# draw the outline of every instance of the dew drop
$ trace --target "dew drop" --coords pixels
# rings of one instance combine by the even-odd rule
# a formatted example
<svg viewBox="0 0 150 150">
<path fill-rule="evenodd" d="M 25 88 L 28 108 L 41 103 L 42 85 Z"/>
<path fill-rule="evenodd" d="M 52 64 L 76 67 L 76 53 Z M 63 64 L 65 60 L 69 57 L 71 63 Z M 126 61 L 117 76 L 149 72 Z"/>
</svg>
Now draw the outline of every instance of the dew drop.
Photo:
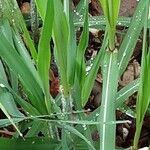
<svg viewBox="0 0 150 150">
<path fill-rule="evenodd" d="M 126 53 L 123 53 L 123 57 L 127 56 L 126 55 Z"/>
<path fill-rule="evenodd" d="M 121 25 L 121 22 L 118 22 L 118 25 Z"/>
<path fill-rule="evenodd" d="M 107 67 L 106 63 L 104 66 L 105 67 Z"/>
<path fill-rule="evenodd" d="M 79 15 L 79 12 L 76 12 L 76 15 Z"/>
<path fill-rule="evenodd" d="M 4 88 L 5 86 L 5 85 L 1 83 L 0 86 L 0 87 Z"/>
<path fill-rule="evenodd" d="M 99 113 L 96 113 L 96 117 L 100 116 L 99 115 Z"/>
<path fill-rule="evenodd" d="M 82 18 L 80 18 L 79 21 L 82 21 Z"/>
<path fill-rule="evenodd" d="M 82 126 L 85 131 L 87 128 L 85 124 Z"/>
</svg>

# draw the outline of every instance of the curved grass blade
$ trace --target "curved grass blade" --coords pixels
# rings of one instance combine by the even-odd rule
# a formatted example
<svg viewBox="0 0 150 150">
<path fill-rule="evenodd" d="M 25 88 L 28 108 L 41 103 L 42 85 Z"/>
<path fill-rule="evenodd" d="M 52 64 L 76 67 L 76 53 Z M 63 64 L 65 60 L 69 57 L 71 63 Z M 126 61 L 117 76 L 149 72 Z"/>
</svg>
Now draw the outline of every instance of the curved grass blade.
<svg viewBox="0 0 150 150">
<path fill-rule="evenodd" d="M 28 31 L 26 27 L 26 25 L 23 17 L 19 7 L 16 0 L 11 0 L 13 1 L 9 1 L 9 5 L 11 6 L 8 6 L 10 13 L 14 12 L 16 13 L 13 13 L 13 18 L 8 18 L 14 20 L 14 27 L 18 27 L 17 28 L 21 33 L 23 33 L 23 37 L 31 54 L 31 55 L 35 62 L 36 62 L 37 54 L 35 47 Z"/>
<path fill-rule="evenodd" d="M 32 74 L 36 80 L 37 82 L 43 90 L 44 91 L 41 81 L 41 80 L 37 71 L 34 64 L 33 60 L 32 60 L 30 55 L 27 50 L 18 32 L 16 31 L 18 30 L 13 30 L 12 28 L 13 38 L 14 45 L 19 54 L 25 62 L 28 67 L 32 73 Z"/>
<path fill-rule="evenodd" d="M 69 93 L 69 88 L 67 72 L 67 61 L 68 49 L 69 37 L 70 33 L 66 16 L 63 10 L 63 7 L 61 1 L 57 0 L 55 0 L 54 7 L 54 13 L 55 13 L 54 17 L 53 34 L 53 38 L 55 46 L 55 54 L 56 62 L 59 67 L 59 71 L 61 79 L 61 83 L 63 87 L 63 91 L 65 96 L 67 96 Z"/>
<path fill-rule="evenodd" d="M 5 72 L 4 67 L 1 60 L 0 61 L 0 76 L 8 85 L 8 82 L 7 77 Z"/>
<path fill-rule="evenodd" d="M 128 106 L 126 104 L 122 104 L 122 106 L 120 106 L 116 109 L 118 110 L 130 117 L 135 119 L 136 118 L 136 114 L 134 110 L 133 110 Z M 131 122 L 130 121 L 130 123 L 131 123 Z"/>
<path fill-rule="evenodd" d="M 134 138 L 133 147 L 134 150 L 138 149 L 138 143 L 140 136 L 144 119 L 144 117 L 148 108 L 150 104 L 150 94 L 148 89 L 150 88 L 150 50 L 150 45 L 146 44 L 148 43 L 147 41 L 148 33 L 147 26 L 149 17 L 149 13 L 150 7 L 149 9 L 150 3 L 150 1 L 148 0 L 146 0 L 146 9 L 144 11 L 144 30 L 143 39 L 142 58 L 141 69 L 140 84 L 137 98 L 136 107 L 136 130 Z"/>
<path fill-rule="evenodd" d="M 44 126 L 44 123 L 40 121 L 33 121 L 32 125 L 30 129 L 25 136 L 26 138 L 38 136 L 39 132 L 41 131 Z"/>
<path fill-rule="evenodd" d="M 79 80 L 78 82 L 80 83 L 81 89 L 82 87 L 85 79 L 86 73 L 85 62 L 84 57 L 85 51 L 88 45 L 89 35 L 88 20 L 88 1 L 86 0 L 84 0 L 84 25 L 82 33 L 80 39 L 77 49 L 77 53 L 76 66 L 76 71 L 77 79 Z"/>
<path fill-rule="evenodd" d="M 139 85 L 139 79 L 137 79 L 133 81 L 119 91 L 116 96 L 117 98 L 116 99 L 116 103 L 115 101 L 116 108 L 122 105 L 127 98 L 133 94 L 138 91 Z"/>
<path fill-rule="evenodd" d="M 43 0 L 35 0 L 39 13 L 43 21 L 45 19 L 46 9 L 47 11 L 46 7 L 47 9 L 47 4 L 49 0 L 45 0 L 43 4 Z"/>
<path fill-rule="evenodd" d="M 52 34 L 53 21 L 54 17 L 54 11 L 53 0 L 50 1 L 47 1 L 47 8 L 44 20 L 43 21 L 43 25 L 39 42 L 38 49 L 38 54 L 37 65 L 39 74 L 43 83 L 44 90 L 45 94 L 45 103 L 47 107 L 47 110 L 50 114 L 51 108 L 49 91 L 49 75 L 50 61 L 51 53 L 50 46 L 50 42 Z"/>
<path fill-rule="evenodd" d="M 10 24 L 9 26 L 9 21 L 5 18 L 6 19 L 1 19 L 0 23 L 0 27 L 1 31 L 8 40 L 12 45 L 13 47 L 13 40 L 12 35 L 11 28 L 9 28 Z M 6 27 L 8 27 L 7 29 L 6 31 Z"/>
<path fill-rule="evenodd" d="M 91 150 L 96 150 L 89 140 L 82 134 L 77 130 L 73 127 L 65 124 L 66 125 L 62 128 L 64 128 L 70 132 L 74 134 L 82 139 L 90 146 Z M 57 125 L 61 127 L 63 126 L 61 125 Z"/>
<path fill-rule="evenodd" d="M 90 28 L 103 29 L 106 24 L 106 18 L 103 16 L 91 16 L 93 17 L 89 17 L 89 26 Z M 117 26 L 122 26 L 129 27 L 132 20 L 132 18 L 130 17 L 119 16 L 117 22 Z M 81 18 L 75 16 L 74 19 L 74 23 L 75 27 L 76 27 L 78 28 L 83 26 L 84 25 L 84 21 L 80 19 Z M 150 20 L 148 23 L 148 28 L 150 28 Z"/>
<path fill-rule="evenodd" d="M 0 34 L 1 38 L 0 43 L 1 47 L 0 48 L 0 56 L 4 59 L 7 64 L 18 77 L 18 74 L 22 82 L 25 86 L 28 91 L 29 91 L 32 96 L 33 99 L 31 99 L 34 106 L 38 108 L 41 112 L 45 113 L 45 104 L 43 102 L 43 94 L 42 90 L 40 86 L 37 82 L 35 78 L 33 76 L 31 72 L 28 67 L 24 61 L 19 55 L 17 52 L 12 46 L 6 38 L 1 32 Z"/>
<path fill-rule="evenodd" d="M 9 120 L 14 127 L 17 131 L 21 137 L 23 136 L 19 129 L 18 128 L 13 121 L 13 120 L 8 113 L 6 109 L 2 104 L 0 101 L 0 108 Z"/>
<path fill-rule="evenodd" d="M 74 83 L 75 79 L 75 75 L 76 61 L 77 47 L 76 40 L 76 36 L 75 27 L 73 23 L 73 14 L 70 9 L 69 20 L 69 24 L 68 24 L 70 29 L 69 40 L 68 48 L 68 52 L 67 55 L 68 53 L 67 60 L 68 58 L 67 63 L 67 74 L 70 86 L 72 87 Z"/>
<path fill-rule="evenodd" d="M 97 73 L 101 63 L 102 63 L 103 60 L 102 59 L 104 55 L 107 43 L 107 34 L 106 34 L 104 39 L 103 44 L 100 50 L 100 51 L 96 57 L 93 63 L 93 65 L 90 71 L 86 77 L 85 80 L 82 90 L 81 97 L 82 102 L 82 106 L 86 106 L 85 105 L 87 102 L 93 87 L 96 77 Z"/>
<path fill-rule="evenodd" d="M 12 124 L 9 119 L 0 119 L 0 128 L 6 127 L 10 125 L 12 125 Z M 24 120 L 23 118 L 12 118 L 12 120 L 14 123 L 15 124 L 20 122 Z M 1 138 L 0 137 L 0 139 L 1 139 Z"/>
<path fill-rule="evenodd" d="M 3 84 L 4 88 L 6 88 L 11 92 L 9 93 L 13 93 L 11 94 L 16 98 L 14 99 L 22 108 L 23 106 L 24 112 L 25 110 L 27 114 L 35 116 L 33 115 L 40 115 L 40 112 L 33 106 L 29 103 L 27 102 L 19 96 L 17 95 L 15 91 L 14 92 L 10 86 L 9 86 L 7 82 L 6 82 L 2 79 L 0 77 L 0 83 Z"/>
<path fill-rule="evenodd" d="M 16 116 L 14 117 L 23 117 L 24 116 L 18 109 L 15 103 L 12 95 L 8 92 L 4 92 L 0 94 L 0 103 L 2 104 L 4 108 L 8 108 L 7 109 L 8 114 L 12 116 L 12 117 Z"/>
<path fill-rule="evenodd" d="M 131 22 L 130 26 L 119 49 L 118 60 L 120 73 L 118 74 L 122 75 L 123 72 L 126 68 L 132 54 L 136 44 L 141 31 L 143 26 L 143 18 L 145 17 L 143 17 L 146 4 L 146 1 L 140 1 L 138 4 L 137 8 Z"/>
</svg>

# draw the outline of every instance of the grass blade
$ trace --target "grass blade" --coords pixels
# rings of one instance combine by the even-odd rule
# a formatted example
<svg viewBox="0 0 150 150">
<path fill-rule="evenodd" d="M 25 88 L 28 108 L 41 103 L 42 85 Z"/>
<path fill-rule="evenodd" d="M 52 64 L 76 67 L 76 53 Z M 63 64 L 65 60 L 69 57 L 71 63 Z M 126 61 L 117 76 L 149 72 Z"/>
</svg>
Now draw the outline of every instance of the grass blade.
<svg viewBox="0 0 150 150">
<path fill-rule="evenodd" d="M 67 68 L 67 75 L 69 79 L 69 82 L 70 86 L 73 86 L 75 78 L 75 74 L 76 62 L 77 46 L 76 41 L 76 36 L 75 27 L 73 21 L 73 14 L 70 9 L 69 24 L 70 32 L 68 48 L 67 65 L 68 65 Z"/>
<path fill-rule="evenodd" d="M 138 148 L 138 143 L 140 136 L 140 135 L 142 128 L 143 123 L 146 112 L 147 111 L 150 104 L 150 97 L 149 90 L 148 90 L 150 87 L 150 71 L 149 66 L 150 68 L 150 47 L 148 47 L 147 40 L 147 33 L 148 35 L 147 27 L 149 16 L 149 11 L 150 1 L 148 0 L 144 2 L 146 2 L 146 9 L 143 11 L 145 12 L 144 17 L 144 29 L 143 42 L 143 46 L 142 51 L 143 49 L 142 55 L 141 72 L 140 83 L 137 100 L 136 105 L 136 130 L 133 145 L 133 150 L 137 150 Z"/>
<path fill-rule="evenodd" d="M 132 19 L 132 21 L 127 33 L 126 32 L 126 36 L 125 36 L 123 41 L 119 49 L 118 59 L 120 74 L 121 76 L 123 72 L 126 68 L 132 54 L 134 49 L 137 42 L 137 40 L 139 36 L 143 26 L 143 18 L 145 17 L 143 17 L 146 4 L 146 1 L 139 1 L 139 3 L 136 10 L 134 15 Z"/>
<path fill-rule="evenodd" d="M 47 9 L 47 4 L 49 0 L 45 0 L 43 4 L 43 0 L 35 0 L 39 13 L 43 21 L 45 19 L 46 9 L 47 11 L 46 7 Z"/>
<path fill-rule="evenodd" d="M 116 105 L 115 103 L 116 107 L 116 108 L 122 105 L 125 100 L 128 100 L 126 99 L 134 93 L 138 91 L 139 85 L 139 79 L 137 79 L 133 81 L 119 91 L 117 94 L 116 103 L 115 101 Z"/>
<path fill-rule="evenodd" d="M 103 9 L 105 17 L 106 17 L 106 28 L 108 32 L 109 48 L 109 49 L 113 51 L 115 48 L 115 38 L 116 26 L 119 12 L 120 4 L 120 0 L 100 0 L 101 5 Z"/>
<path fill-rule="evenodd" d="M 29 95 L 32 96 L 32 100 L 31 98 L 32 103 L 36 108 L 40 109 L 41 113 L 46 113 L 45 109 L 45 105 L 43 101 L 43 93 L 42 89 L 37 81 L 30 70 L 26 64 L 26 63 L 9 42 L 3 34 L 4 33 L 0 33 L 1 38 L 0 43 L 1 46 L 0 51 L 0 55 L 2 58 L 17 76 L 19 75 L 20 79 L 25 86 L 27 91 L 31 94 Z M 5 28 L 6 30 L 11 27 L 10 26 L 6 26 Z M 30 65 L 32 66 L 33 64 L 31 63 Z"/>
<path fill-rule="evenodd" d="M 64 128 L 70 132 L 76 135 L 82 139 L 90 146 L 91 150 L 95 150 L 95 149 L 88 139 L 77 130 L 74 128 L 68 125 L 65 125 Z"/>
<path fill-rule="evenodd" d="M 7 111 L 9 115 L 13 116 L 14 117 L 23 117 L 24 116 L 18 109 L 15 103 L 12 95 L 8 92 L 4 92 L 0 94 L 0 103 L 4 106 L 2 107 L 7 108 L 8 111 Z"/>
<path fill-rule="evenodd" d="M 33 106 L 31 106 L 33 105 L 29 103 L 16 94 L 16 92 L 12 90 L 12 89 L 8 84 L 8 83 L 4 81 L 4 80 L 0 78 L 0 83 L 2 83 L 5 89 L 6 87 L 9 91 L 14 97 L 15 102 L 17 102 L 22 108 L 23 106 L 24 111 L 26 111 L 28 115 L 29 112 L 29 114 L 34 116 L 35 115 L 40 115 L 40 112 Z"/>
<path fill-rule="evenodd" d="M 56 62 L 59 67 L 59 72 L 61 79 L 61 83 L 63 87 L 64 95 L 67 96 L 69 92 L 67 70 L 67 63 L 68 45 L 70 32 L 69 29 L 67 19 L 63 10 L 63 7 L 61 1 L 57 0 L 55 0 L 54 7 L 54 12 L 55 14 L 54 19 L 53 34 L 53 38 L 55 46 L 55 54 Z"/>
<path fill-rule="evenodd" d="M 80 81 L 78 81 L 80 84 L 81 88 L 82 88 L 84 81 L 86 73 L 85 63 L 84 56 L 85 51 L 88 45 L 89 35 L 88 20 L 88 4 L 87 0 L 84 1 L 84 6 L 83 6 L 85 11 L 84 12 L 84 26 L 80 39 L 77 49 L 77 53 L 76 66 L 76 71 L 77 79 Z"/>
<path fill-rule="evenodd" d="M 90 71 L 86 77 L 85 80 L 82 90 L 81 96 L 82 102 L 82 106 L 86 106 L 85 105 L 87 102 L 93 87 L 96 77 L 97 73 L 101 63 L 102 63 L 103 60 L 102 59 L 104 55 L 107 43 L 107 35 L 105 35 L 105 36 L 102 47 L 101 47 L 100 51 L 96 57 L 93 63 L 93 65 Z"/>
<path fill-rule="evenodd" d="M 111 149 L 115 149 L 115 125 L 106 125 L 105 123 L 113 121 L 115 121 L 115 99 L 117 91 L 118 80 L 118 76 L 117 59 L 117 54 L 116 49 L 114 52 L 106 51 L 105 57 L 104 58 L 104 62 L 102 70 L 103 74 L 103 85 L 102 98 L 101 111 L 100 109 L 101 120 L 99 120 L 103 122 L 103 125 L 100 126 L 101 136 L 100 141 L 100 149 L 102 150 Z"/>
<path fill-rule="evenodd" d="M 6 109 L 2 104 L 0 101 L 0 108 L 9 120 L 14 127 L 17 131 L 21 137 L 23 136 L 19 129 L 18 128 L 13 121 L 13 120 L 8 113 Z"/>
<path fill-rule="evenodd" d="M 43 149 L 46 150 L 53 149 L 57 149 L 57 147 L 59 147 L 60 142 L 59 142 L 56 140 L 55 140 L 48 138 L 39 138 L 34 137 L 30 138 L 26 138 L 25 140 L 21 139 L 17 138 L 19 139 L 14 139 L 0 138 L 0 147 L 5 150 L 25 150 L 29 149 L 27 150 L 32 150 L 34 149 L 39 150 Z"/>
<path fill-rule="evenodd" d="M 43 83 L 45 94 L 45 101 L 47 108 L 47 110 L 50 114 L 51 108 L 51 106 L 49 98 L 50 98 L 49 91 L 49 75 L 50 61 L 51 53 L 50 46 L 50 42 L 52 34 L 53 21 L 54 15 L 54 11 L 53 0 L 49 1 L 47 1 L 47 8 L 44 20 L 43 21 L 43 26 L 39 43 L 38 48 L 38 58 L 37 62 L 38 70 L 40 76 Z"/>
</svg>

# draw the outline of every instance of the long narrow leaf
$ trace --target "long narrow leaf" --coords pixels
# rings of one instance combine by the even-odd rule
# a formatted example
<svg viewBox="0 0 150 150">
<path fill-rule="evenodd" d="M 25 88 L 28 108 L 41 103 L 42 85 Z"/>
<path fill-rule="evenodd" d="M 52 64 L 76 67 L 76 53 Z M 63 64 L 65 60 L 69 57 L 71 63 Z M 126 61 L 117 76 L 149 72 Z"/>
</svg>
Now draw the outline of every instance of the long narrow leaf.
<svg viewBox="0 0 150 150">
<path fill-rule="evenodd" d="M 86 106 L 85 105 L 87 102 L 93 87 L 96 77 L 97 73 L 101 63 L 102 63 L 103 60 L 102 59 L 105 54 L 105 51 L 107 43 L 107 35 L 106 33 L 103 44 L 100 50 L 100 51 L 96 57 L 93 63 L 93 65 L 90 71 L 86 77 L 85 80 L 82 91 L 82 97 L 81 95 L 82 101 L 82 106 Z"/>
<path fill-rule="evenodd" d="M 143 20 L 144 10 L 146 5 L 146 1 L 140 1 L 135 12 L 134 16 L 133 16 L 131 24 L 125 37 L 124 38 L 124 39 L 120 47 L 118 57 L 119 68 L 120 76 L 126 68 L 132 54 L 134 49 L 137 42 L 137 40 L 142 29 L 143 25 Z"/>
<path fill-rule="evenodd" d="M 14 127 L 16 129 L 20 136 L 23 136 L 19 129 L 18 128 L 13 121 L 13 120 L 9 114 L 8 113 L 6 109 L 2 104 L 1 102 L 0 104 L 0 108 L 9 120 Z"/>
<path fill-rule="evenodd" d="M 41 112 L 45 112 L 44 104 L 42 100 L 43 98 L 43 94 L 42 89 L 36 80 L 23 59 L 21 58 L 17 52 L 13 47 L 2 33 L 0 33 L 1 38 L 0 43 L 1 46 L 0 51 L 0 56 L 5 60 L 7 64 L 18 77 L 18 74 L 23 84 L 25 85 L 27 91 L 28 90 L 32 95 L 33 99 L 31 99 L 34 106 L 39 108 Z"/>
<path fill-rule="evenodd" d="M 103 71 L 103 82 L 102 101 L 100 113 L 101 115 L 101 121 L 105 124 L 101 125 L 100 132 L 101 137 L 100 140 L 100 146 L 101 150 L 111 149 L 115 149 L 115 125 L 106 125 L 105 123 L 109 122 L 110 121 L 115 121 L 115 99 L 117 91 L 118 80 L 118 76 L 117 59 L 117 54 L 116 50 L 113 52 L 107 51 L 105 55 L 103 68 L 102 73 Z"/>
<path fill-rule="evenodd" d="M 0 138 L 0 145 L 1 149 L 8 150 L 28 150 L 26 149 L 30 150 L 34 150 L 32 149 L 38 150 L 45 149 L 43 150 L 56 149 L 59 147 L 60 142 L 57 141 L 49 138 L 37 138 L 33 137 L 35 138 L 26 138 L 25 140 L 21 139 L 12 139 L 4 138 Z"/>
<path fill-rule="evenodd" d="M 49 97 L 50 99 L 49 92 L 49 77 L 50 59 L 51 56 L 50 43 L 52 33 L 53 21 L 54 15 L 54 11 L 53 0 L 50 1 L 48 1 L 47 6 L 47 8 L 45 16 L 43 23 L 43 26 L 39 43 L 38 50 L 38 71 L 42 80 L 44 88 L 45 94 L 45 101 L 47 108 L 47 109 L 49 113 L 51 109 L 50 106 L 51 108 Z"/>
<path fill-rule="evenodd" d="M 56 62 L 59 67 L 59 71 L 61 79 L 61 83 L 63 87 L 64 95 L 68 95 L 69 86 L 68 84 L 67 67 L 67 56 L 68 50 L 69 34 L 69 29 L 67 19 L 63 10 L 63 7 L 61 1 L 57 0 L 55 0 L 54 11 L 55 14 L 54 19 L 53 34 L 53 38 L 55 46 L 55 54 Z"/>
</svg>

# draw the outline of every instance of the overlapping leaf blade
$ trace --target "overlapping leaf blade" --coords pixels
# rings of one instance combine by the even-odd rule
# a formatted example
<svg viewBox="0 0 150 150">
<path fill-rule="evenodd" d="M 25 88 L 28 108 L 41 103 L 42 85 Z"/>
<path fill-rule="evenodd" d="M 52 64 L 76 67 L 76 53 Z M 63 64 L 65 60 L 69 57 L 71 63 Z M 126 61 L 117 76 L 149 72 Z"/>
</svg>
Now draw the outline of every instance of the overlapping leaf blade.
<svg viewBox="0 0 150 150">
<path fill-rule="evenodd" d="M 41 113 L 45 113 L 46 112 L 44 108 L 45 106 L 45 105 L 42 100 L 43 98 L 43 93 L 42 89 L 37 81 L 30 70 L 23 58 L 21 57 L 20 56 L 14 48 L 9 42 L 3 34 L 4 33 L 0 33 L 1 38 L 0 43 L 1 46 L 0 51 L 0 57 L 1 55 L 3 59 L 12 70 L 20 79 L 25 86 L 27 91 L 29 92 L 32 97 L 33 98 L 29 100 L 31 100 L 33 105 L 38 108 Z M 5 26 L 6 31 L 11 26 Z M 31 66 L 34 66 L 32 65 L 34 64 L 30 63 Z M 44 107 L 41 107 L 42 106 Z"/>
<path fill-rule="evenodd" d="M 111 149 L 115 149 L 115 125 L 107 125 L 104 123 L 116 121 L 115 120 L 115 100 L 117 91 L 118 79 L 118 71 L 119 71 L 117 67 L 117 54 L 116 50 L 113 52 L 107 51 L 104 58 L 103 71 L 103 85 L 102 98 L 101 111 L 100 109 L 101 120 L 99 120 L 103 122 L 103 125 L 100 126 L 100 133 L 101 137 L 100 142 L 100 149 L 102 150 Z"/>
<path fill-rule="evenodd" d="M 56 62 L 59 67 L 59 71 L 61 79 L 61 83 L 63 87 L 64 91 L 64 95 L 68 95 L 68 91 L 69 89 L 67 71 L 67 56 L 68 50 L 69 34 L 69 29 L 67 19 L 63 10 L 63 7 L 61 1 L 57 0 L 55 0 L 54 11 L 55 15 L 54 18 L 53 35 L 54 42 L 55 46 L 55 54 Z"/>
<path fill-rule="evenodd" d="M 38 58 L 37 62 L 38 70 L 39 74 L 43 83 L 44 90 L 45 94 L 45 103 L 47 107 L 48 112 L 52 111 L 51 110 L 50 98 L 49 89 L 49 78 L 50 60 L 51 56 L 50 43 L 52 32 L 53 23 L 54 15 L 54 11 L 53 0 L 52 1 L 48 1 L 47 6 L 45 17 L 43 22 L 43 26 L 39 42 L 38 49 Z"/>
<path fill-rule="evenodd" d="M 130 26 L 119 49 L 118 59 L 120 74 L 121 76 L 123 72 L 126 68 L 131 56 L 133 53 L 133 51 L 137 42 L 137 40 L 139 36 L 143 26 L 143 18 L 144 10 L 146 5 L 146 1 L 140 1 L 137 7 L 134 15 L 131 22 Z"/>
<path fill-rule="evenodd" d="M 137 98 L 136 107 L 136 130 L 133 145 L 133 149 L 138 149 L 138 143 L 140 136 L 144 119 L 144 117 L 148 108 L 150 104 L 150 97 L 149 90 L 148 90 L 150 87 L 150 73 L 149 69 L 150 65 L 150 48 L 148 44 L 147 43 L 147 36 L 148 32 L 147 28 L 149 16 L 149 9 L 150 1 L 148 0 L 145 1 L 146 5 L 144 12 L 144 30 L 143 39 L 142 58 L 141 69 L 140 84 Z"/>
<path fill-rule="evenodd" d="M 24 150 L 29 149 L 27 150 L 32 150 L 34 149 L 39 150 L 43 149 L 46 150 L 53 149 L 57 149 L 59 146 L 60 142 L 59 142 L 56 140 L 55 140 L 48 138 L 37 138 L 33 137 L 35 138 L 26 138 L 25 140 L 21 139 L 12 139 L 0 138 L 0 146 L 2 149 L 9 150 L 20 150 L 20 149 Z"/>
<path fill-rule="evenodd" d="M 100 51 L 96 57 L 93 63 L 93 65 L 87 76 L 85 77 L 85 81 L 82 89 L 81 98 L 82 102 L 82 106 L 86 106 L 85 105 L 87 102 L 93 87 L 96 77 L 97 73 L 101 63 L 102 63 L 103 60 L 102 59 L 105 54 L 105 51 L 107 43 L 107 34 L 104 39 L 102 47 L 101 47 Z"/>
</svg>

